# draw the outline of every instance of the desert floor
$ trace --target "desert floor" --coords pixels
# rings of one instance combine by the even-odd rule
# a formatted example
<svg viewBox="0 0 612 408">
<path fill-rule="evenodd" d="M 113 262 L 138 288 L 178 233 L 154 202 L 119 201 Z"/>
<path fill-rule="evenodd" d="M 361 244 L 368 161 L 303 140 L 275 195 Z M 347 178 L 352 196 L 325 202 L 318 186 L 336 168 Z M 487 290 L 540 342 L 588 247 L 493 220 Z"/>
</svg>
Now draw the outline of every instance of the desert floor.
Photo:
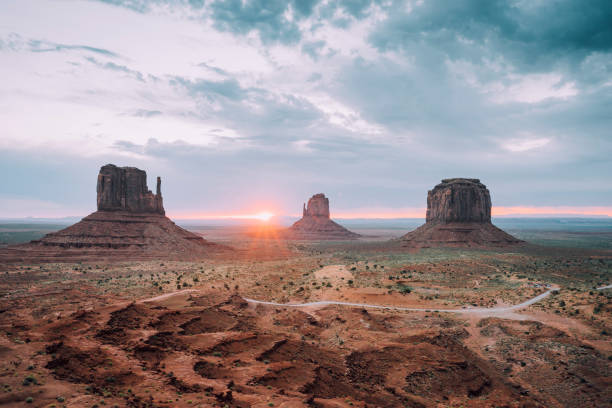
<svg viewBox="0 0 612 408">
<path fill-rule="evenodd" d="M 67 407 L 252 407 L 366 407 L 603 407 L 612 404 L 612 341 L 611 289 L 597 289 L 612 282 L 612 252 L 604 249 L 566 249 L 532 246 L 498 249 L 409 249 L 383 235 L 354 242 L 302 242 L 277 240 L 270 230 L 217 229 L 205 231 L 207 239 L 229 245 L 236 249 L 193 261 L 159 259 L 146 261 L 112 260 L 71 263 L 3 263 L 0 274 L 0 406 Z M 547 296 L 521 308 L 511 308 L 548 291 Z M 369 307 L 318 303 L 322 301 L 358 303 Z M 379 309 L 372 305 L 421 310 Z M 292 306 L 259 304 L 248 299 Z"/>
</svg>

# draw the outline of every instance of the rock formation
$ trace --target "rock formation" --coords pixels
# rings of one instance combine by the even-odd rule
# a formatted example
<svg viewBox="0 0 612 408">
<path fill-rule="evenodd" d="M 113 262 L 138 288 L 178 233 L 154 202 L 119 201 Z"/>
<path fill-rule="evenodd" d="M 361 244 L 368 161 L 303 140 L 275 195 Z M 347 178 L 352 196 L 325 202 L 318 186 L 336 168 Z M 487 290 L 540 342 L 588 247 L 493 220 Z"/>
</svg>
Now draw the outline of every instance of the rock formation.
<svg viewBox="0 0 612 408">
<path fill-rule="evenodd" d="M 489 191 L 479 179 L 459 178 L 451 179 L 445 179 L 428 192 L 427 203 L 426 223 L 420 227 L 399 238 L 408 246 L 504 246 L 523 242 L 491 224 L 491 201 Z"/>
<path fill-rule="evenodd" d="M 97 187 L 97 207 L 99 211 L 120 211 L 122 210 L 132 212 L 165 214 L 161 192 L 161 178 L 157 177 L 157 191 L 154 195 L 147 187 L 146 172 L 134 167 L 118 167 L 112 164 L 107 164 L 101 168 L 98 176 Z"/>
<path fill-rule="evenodd" d="M 178 226 L 165 215 L 161 191 L 161 179 L 157 177 L 157 190 L 155 195 L 147 189 L 146 172 L 133 167 L 118 167 L 109 163 L 100 169 L 97 182 L 97 211 L 84 218 L 79 222 L 62 230 L 48 234 L 39 240 L 23 245 L 18 245 L 8 249 L 7 257 L 42 260 L 79 260 L 108 257 L 113 259 L 122 258 L 136 259 L 200 257 L 214 247 L 220 249 L 224 248 L 208 242 L 201 237 Z"/>
<path fill-rule="evenodd" d="M 308 203 L 303 205 L 303 217 L 292 225 L 283 235 L 289 239 L 322 240 L 336 240 L 357 239 L 359 235 L 348 230 L 330 219 L 329 200 L 324 194 L 320 193 L 312 196 L 308 201 Z"/>
<path fill-rule="evenodd" d="M 480 223 L 491 222 L 491 201 L 489 192 L 485 185 L 481 184 L 479 179 L 468 179 L 456 178 L 454 179 L 445 179 L 432 190 L 428 191 L 426 222 L 439 222 L 443 223 L 460 222 L 473 222 Z"/>
<path fill-rule="evenodd" d="M 324 194 L 321 193 L 313 195 L 309 200 L 308 205 L 305 202 L 303 205 L 303 217 L 323 217 L 328 219 L 330 218 L 329 205 L 329 200 Z"/>
</svg>

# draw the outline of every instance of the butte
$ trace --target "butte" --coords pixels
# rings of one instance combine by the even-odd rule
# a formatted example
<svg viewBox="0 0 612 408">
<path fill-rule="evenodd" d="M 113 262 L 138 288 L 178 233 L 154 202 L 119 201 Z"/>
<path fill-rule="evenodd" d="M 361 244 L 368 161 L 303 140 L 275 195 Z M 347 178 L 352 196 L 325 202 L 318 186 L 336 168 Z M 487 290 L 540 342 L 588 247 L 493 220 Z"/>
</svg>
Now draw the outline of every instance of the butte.
<svg viewBox="0 0 612 408">
<path fill-rule="evenodd" d="M 415 230 L 408 233 L 400 238 L 404 246 L 419 247 L 439 246 L 462 247 L 485 247 L 490 246 L 501 247 L 519 244 L 523 242 L 493 225 L 491 221 L 491 202 L 489 190 L 479 179 L 458 178 L 445 179 L 428 192 L 427 203 L 426 223 Z"/>
<path fill-rule="evenodd" d="M 309 240 L 350 240 L 357 239 L 360 235 L 350 231 L 330 219 L 329 200 L 324 194 L 320 193 L 312 196 L 308 201 L 308 203 L 303 205 L 303 217 L 295 223 L 282 234 L 286 239 Z"/>
<path fill-rule="evenodd" d="M 178 226 L 165 215 L 161 190 L 161 178 L 157 177 L 157 190 L 155 194 L 148 190 L 145 171 L 132 167 L 118 167 L 112 164 L 107 164 L 100 169 L 97 181 L 97 211 L 87 216 L 77 223 L 59 231 L 51 233 L 38 240 L 26 244 L 11 246 L 2 251 L 2 257 L 10 261 L 49 261 L 107 259 L 138 259 L 174 258 L 178 259 L 203 257 L 213 249 L 220 249 L 224 247 L 206 241 L 201 237 Z"/>
</svg>

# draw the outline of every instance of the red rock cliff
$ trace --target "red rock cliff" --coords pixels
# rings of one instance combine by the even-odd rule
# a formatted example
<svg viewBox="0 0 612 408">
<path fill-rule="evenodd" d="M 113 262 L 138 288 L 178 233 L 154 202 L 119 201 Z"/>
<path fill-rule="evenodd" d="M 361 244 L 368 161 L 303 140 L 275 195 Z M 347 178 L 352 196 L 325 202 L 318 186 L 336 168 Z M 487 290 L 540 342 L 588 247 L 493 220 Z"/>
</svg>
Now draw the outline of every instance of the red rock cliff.
<svg viewBox="0 0 612 408">
<path fill-rule="evenodd" d="M 489 190 L 479 179 L 457 178 L 445 179 L 428 192 L 427 205 L 426 223 L 400 238 L 404 245 L 410 247 L 449 246 L 456 247 L 468 247 L 477 246 L 484 247 L 493 246 L 500 247 L 522 244 L 522 241 L 508 234 L 491 223 L 491 200 Z"/>
<path fill-rule="evenodd" d="M 491 223 L 491 201 L 489 191 L 484 184 L 480 183 L 479 179 L 455 178 L 451 179 L 445 179 L 428 192 L 426 222 L 442 223 L 465 222 L 487 223 Z"/>
<path fill-rule="evenodd" d="M 134 167 L 118 167 L 112 164 L 108 164 L 101 167 L 98 177 L 97 186 L 97 207 L 99 211 L 127 211 L 137 213 L 150 213 L 165 214 L 161 192 L 161 179 L 157 177 L 157 190 L 155 195 L 147 188 L 146 172 Z"/>
<path fill-rule="evenodd" d="M 321 193 L 313 195 L 308 201 L 308 205 L 304 205 L 303 212 L 303 217 L 313 216 L 320 217 L 330 218 L 329 204 L 329 200 L 324 194 Z"/>
</svg>

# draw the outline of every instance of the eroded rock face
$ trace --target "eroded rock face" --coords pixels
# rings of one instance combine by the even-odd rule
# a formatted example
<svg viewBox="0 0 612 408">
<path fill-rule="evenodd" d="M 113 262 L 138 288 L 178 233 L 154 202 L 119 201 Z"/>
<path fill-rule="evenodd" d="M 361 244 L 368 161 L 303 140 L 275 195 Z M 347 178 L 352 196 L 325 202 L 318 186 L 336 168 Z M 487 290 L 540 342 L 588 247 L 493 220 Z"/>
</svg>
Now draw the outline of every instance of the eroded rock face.
<svg viewBox="0 0 612 408">
<path fill-rule="evenodd" d="M 489 192 L 485 185 L 481 183 L 479 179 L 454 178 L 445 179 L 428 192 L 427 205 L 426 223 L 417 229 L 406 234 L 401 239 L 405 246 L 418 247 L 441 246 L 465 247 L 478 246 L 507 246 L 523 243 L 521 241 L 498 228 L 491 223 L 491 201 Z"/>
<path fill-rule="evenodd" d="M 165 214 L 161 192 L 161 180 L 159 176 L 157 179 L 157 190 L 155 195 L 147 188 L 146 172 L 134 167 L 118 167 L 112 164 L 108 164 L 101 167 L 98 177 L 97 186 L 97 207 L 99 211 L 126 211 L 138 213 L 150 213 Z"/>
<path fill-rule="evenodd" d="M 133 167 L 119 167 L 109 164 L 101 167 L 97 181 L 97 198 L 98 210 L 77 223 L 59 231 L 48 234 L 39 240 L 9 248 L 0 256 L 13 262 L 34 261 L 77 261 L 100 259 L 128 259 L 132 260 L 149 259 L 197 259 L 207 256 L 213 251 L 224 251 L 230 248 L 208 242 L 199 235 L 186 230 L 178 226 L 165 215 L 161 193 L 161 179 L 157 177 L 157 195 L 147 189 L 146 172 Z"/>
<path fill-rule="evenodd" d="M 303 207 L 303 217 L 292 225 L 289 229 L 284 232 L 285 237 L 291 239 L 322 240 L 333 240 L 356 239 L 359 235 L 348 230 L 330 219 L 329 200 L 324 194 L 320 193 L 312 196 Z"/>
<path fill-rule="evenodd" d="M 426 221 L 440 223 L 466 222 L 491 223 L 491 201 L 489 191 L 483 183 L 478 179 L 454 178 L 452 179 L 445 179 L 428 192 Z"/>
<path fill-rule="evenodd" d="M 324 194 L 320 193 L 313 195 L 308 201 L 308 205 L 304 204 L 303 211 L 303 217 L 313 216 L 317 217 L 321 217 L 330 218 L 329 204 L 329 200 Z"/>
</svg>

